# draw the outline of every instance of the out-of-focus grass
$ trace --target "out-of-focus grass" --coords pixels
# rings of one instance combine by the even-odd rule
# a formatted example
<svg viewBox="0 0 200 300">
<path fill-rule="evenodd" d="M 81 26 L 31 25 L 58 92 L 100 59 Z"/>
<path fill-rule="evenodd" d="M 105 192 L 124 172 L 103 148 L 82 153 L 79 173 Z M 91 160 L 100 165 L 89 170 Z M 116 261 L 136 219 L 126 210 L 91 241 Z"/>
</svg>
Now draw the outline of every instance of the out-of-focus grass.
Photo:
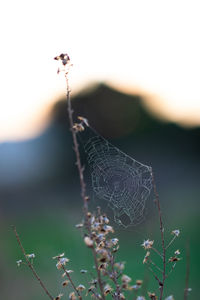
<svg viewBox="0 0 200 300">
<path fill-rule="evenodd" d="M 81 233 L 73 226 L 81 221 L 81 217 L 76 210 L 71 210 L 66 213 L 61 209 L 56 211 L 35 215 L 22 216 L 11 221 L 2 222 L 1 227 L 1 269 L 0 273 L 2 285 L 1 292 L 2 299 L 10 300 L 19 299 L 25 300 L 40 299 L 46 299 L 46 297 L 38 284 L 32 276 L 31 272 L 24 266 L 16 267 L 16 259 L 23 258 L 9 225 L 14 222 L 22 240 L 24 247 L 28 253 L 34 252 L 36 256 L 35 262 L 35 266 L 38 272 L 49 288 L 51 292 L 55 295 L 62 292 L 61 281 L 61 272 L 56 269 L 52 256 L 65 252 L 65 255 L 70 259 L 69 268 L 74 270 L 73 278 L 77 284 L 80 283 L 87 284 L 83 275 L 79 273 L 80 269 L 88 268 L 92 271 L 93 264 L 89 249 L 84 245 Z M 187 239 L 190 243 L 191 255 L 190 280 L 190 286 L 193 290 L 189 299 L 197 299 L 199 294 L 199 289 L 198 276 L 200 264 L 198 251 L 200 244 L 198 237 L 199 230 L 197 225 L 198 217 L 192 216 L 180 216 L 173 214 L 167 222 L 165 229 L 166 237 L 171 238 L 170 234 L 171 230 L 179 228 L 182 233 L 169 250 L 170 257 L 176 249 L 180 249 L 182 259 L 177 265 L 174 271 L 167 280 L 165 295 L 173 294 L 176 300 L 183 299 L 183 293 L 185 281 L 185 271 L 186 267 L 185 250 Z M 160 237 L 159 226 L 156 219 L 155 223 L 149 233 L 145 228 L 140 228 L 140 233 L 135 229 L 121 231 L 117 230 L 114 235 L 120 239 L 120 249 L 118 255 L 119 260 L 126 261 L 126 266 L 125 273 L 133 278 L 133 282 L 137 279 L 147 278 L 147 290 L 156 292 L 157 284 L 150 273 L 142 263 L 145 252 L 140 245 L 145 237 L 155 240 L 155 245 L 159 245 Z"/>
</svg>

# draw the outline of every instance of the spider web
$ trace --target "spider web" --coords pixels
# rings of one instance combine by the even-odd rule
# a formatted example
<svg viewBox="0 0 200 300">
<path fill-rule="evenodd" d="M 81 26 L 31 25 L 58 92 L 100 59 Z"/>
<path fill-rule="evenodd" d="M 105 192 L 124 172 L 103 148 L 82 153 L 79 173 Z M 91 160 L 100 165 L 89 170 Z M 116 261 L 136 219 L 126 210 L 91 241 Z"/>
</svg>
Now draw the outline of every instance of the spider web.
<svg viewBox="0 0 200 300">
<path fill-rule="evenodd" d="M 80 137 L 83 144 L 87 159 L 90 168 L 93 191 L 98 198 L 107 201 L 109 207 L 113 210 L 115 223 L 126 227 L 139 224 L 144 220 L 145 207 L 145 203 L 152 189 L 152 168 L 139 162 L 122 152 L 97 133 L 90 127 L 86 127 L 84 131 L 80 133 Z"/>
</svg>

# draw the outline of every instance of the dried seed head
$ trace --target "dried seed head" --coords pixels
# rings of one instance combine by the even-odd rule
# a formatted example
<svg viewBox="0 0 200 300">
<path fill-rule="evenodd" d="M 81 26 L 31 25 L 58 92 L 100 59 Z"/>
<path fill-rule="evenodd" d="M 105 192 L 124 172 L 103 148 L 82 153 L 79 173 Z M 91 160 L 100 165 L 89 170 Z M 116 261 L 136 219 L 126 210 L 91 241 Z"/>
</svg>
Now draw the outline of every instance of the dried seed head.
<svg viewBox="0 0 200 300">
<path fill-rule="evenodd" d="M 84 290 L 85 290 L 85 286 L 81 284 L 80 283 L 76 289 L 81 292 Z"/>
<path fill-rule="evenodd" d="M 90 248 L 93 247 L 93 241 L 90 237 L 86 236 L 85 235 L 84 241 L 86 245 Z"/>
<path fill-rule="evenodd" d="M 76 297 L 75 292 L 71 292 L 69 295 L 69 299 L 72 300 L 76 300 Z"/>
<path fill-rule="evenodd" d="M 148 260 L 150 255 L 150 251 L 147 251 L 147 252 L 143 260 L 143 264 L 145 264 Z"/>
<path fill-rule="evenodd" d="M 63 66 L 64 66 L 70 62 L 70 58 L 68 54 L 62 54 L 64 53 L 60 54 L 60 55 L 53 58 L 56 60 L 60 60 L 62 62 Z"/>
<path fill-rule="evenodd" d="M 83 269 L 79 271 L 81 272 L 80 273 L 84 274 L 88 272 L 87 270 Z"/>
<path fill-rule="evenodd" d="M 27 254 L 27 256 L 26 254 L 27 258 L 31 259 L 35 258 L 35 254 L 33 253 L 31 254 Z"/>
<path fill-rule="evenodd" d="M 56 300 L 60 300 L 63 295 L 64 294 L 60 294 L 54 299 Z"/>
<path fill-rule="evenodd" d="M 81 223 L 77 224 L 74 226 L 77 228 L 82 228 L 83 226 L 83 224 Z"/>
<path fill-rule="evenodd" d="M 96 288 L 94 287 L 96 286 L 92 285 L 88 288 L 88 292 L 90 292 Z"/>
<path fill-rule="evenodd" d="M 60 254 L 56 256 L 52 257 L 52 259 L 59 259 L 64 256 L 64 253 Z"/>
<path fill-rule="evenodd" d="M 159 298 L 154 294 L 156 293 L 148 292 L 148 294 L 149 298 L 153 300 L 157 300 Z"/>
<path fill-rule="evenodd" d="M 180 258 L 173 256 L 175 257 L 170 257 L 169 260 L 169 262 L 176 262 L 180 260 Z"/>
<path fill-rule="evenodd" d="M 124 274 L 124 276 L 123 274 L 121 279 L 123 283 L 129 283 L 132 279 L 128 276 Z"/>
<path fill-rule="evenodd" d="M 69 282 L 70 284 L 69 280 L 66 280 L 62 282 L 62 285 L 63 287 L 68 286 Z"/>
<path fill-rule="evenodd" d="M 141 280 L 136 280 L 136 284 L 140 286 L 142 285 L 143 281 Z"/>
<path fill-rule="evenodd" d="M 18 267 L 21 266 L 22 262 L 22 260 L 18 260 L 17 262 L 16 260 L 16 263 Z"/>
<path fill-rule="evenodd" d="M 70 261 L 68 260 L 70 259 L 63 257 L 58 259 L 58 263 L 56 265 L 57 269 L 61 269 L 62 267 L 62 266 L 66 265 L 66 263 Z"/>
<path fill-rule="evenodd" d="M 84 123 L 88 128 L 89 126 L 89 124 L 87 119 L 83 117 L 79 116 L 78 115 L 78 119 Z"/>
<path fill-rule="evenodd" d="M 140 286 L 136 284 L 134 285 L 129 287 L 129 290 L 132 290 L 137 291 L 140 287 Z"/>
<path fill-rule="evenodd" d="M 73 128 L 75 131 L 76 132 L 81 132 L 85 130 L 84 126 L 80 123 L 74 123 Z"/>
<path fill-rule="evenodd" d="M 120 296 L 120 300 L 125 300 L 125 297 L 123 293 L 119 293 L 121 294 L 118 296 Z"/>
<path fill-rule="evenodd" d="M 112 290 L 111 286 L 108 284 L 107 283 L 104 287 L 104 295 L 105 295 L 109 294 Z"/>
<path fill-rule="evenodd" d="M 178 229 L 174 230 L 171 232 L 171 234 L 176 236 L 177 238 L 179 236 L 180 232 L 180 230 Z"/>
<path fill-rule="evenodd" d="M 125 262 L 118 262 L 114 264 L 115 267 L 121 271 L 122 270 L 125 268 Z"/>
<path fill-rule="evenodd" d="M 146 240 L 144 240 L 144 241 L 141 245 L 145 250 L 148 249 L 152 248 L 152 246 L 154 242 L 155 241 L 151 241 L 148 239 Z"/>
</svg>

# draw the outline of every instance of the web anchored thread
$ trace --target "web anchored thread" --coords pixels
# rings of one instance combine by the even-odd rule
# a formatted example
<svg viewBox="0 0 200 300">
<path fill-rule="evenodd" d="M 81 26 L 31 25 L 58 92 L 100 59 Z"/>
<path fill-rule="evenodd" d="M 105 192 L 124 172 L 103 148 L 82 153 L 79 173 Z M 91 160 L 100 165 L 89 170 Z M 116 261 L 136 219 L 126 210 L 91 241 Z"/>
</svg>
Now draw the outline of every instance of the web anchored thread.
<svg viewBox="0 0 200 300">
<path fill-rule="evenodd" d="M 152 168 L 137 161 L 124 153 L 110 143 L 96 132 L 90 127 L 85 127 L 85 130 L 79 133 L 80 139 L 83 144 L 87 159 L 88 164 L 90 168 L 93 191 L 98 198 L 107 201 L 109 207 L 113 210 L 115 223 L 126 227 L 139 224 L 144 220 L 145 203 L 152 189 Z"/>
</svg>

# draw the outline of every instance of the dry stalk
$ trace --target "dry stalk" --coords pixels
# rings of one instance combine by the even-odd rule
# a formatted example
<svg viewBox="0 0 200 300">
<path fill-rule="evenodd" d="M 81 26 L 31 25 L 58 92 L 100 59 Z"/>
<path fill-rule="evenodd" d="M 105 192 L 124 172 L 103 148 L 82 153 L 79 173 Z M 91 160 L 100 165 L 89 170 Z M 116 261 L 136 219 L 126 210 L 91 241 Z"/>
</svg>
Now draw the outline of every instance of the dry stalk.
<svg viewBox="0 0 200 300">
<path fill-rule="evenodd" d="M 55 299 L 50 293 L 46 287 L 41 279 L 36 272 L 34 267 L 33 266 L 33 265 L 29 260 L 26 253 L 24 248 L 22 244 L 18 234 L 15 226 L 12 226 L 12 228 L 21 251 L 24 256 L 25 259 L 28 267 L 29 267 L 32 272 L 34 276 L 37 280 L 42 288 L 51 300 L 54 300 Z"/>
<path fill-rule="evenodd" d="M 159 300 L 162 300 L 163 296 L 164 288 L 166 277 L 166 251 L 164 235 L 164 229 L 163 225 L 162 214 L 160 204 L 159 196 L 157 191 L 155 182 L 153 172 L 152 173 L 152 181 L 154 190 L 155 198 L 156 196 L 155 202 L 156 206 L 157 206 L 159 218 L 160 228 L 161 237 L 162 249 L 162 253 L 161 255 L 163 267 L 162 270 L 162 280 L 159 280 L 159 285 L 160 295 Z"/>
<path fill-rule="evenodd" d="M 84 210 L 85 224 L 89 234 L 91 234 L 91 230 L 90 225 L 88 219 L 88 198 L 86 194 L 86 185 L 84 179 L 84 168 L 81 163 L 79 148 L 76 132 L 73 128 L 74 123 L 73 120 L 73 111 L 71 106 L 70 91 L 68 76 L 68 69 L 65 73 L 66 85 L 67 90 L 66 95 L 68 107 L 68 112 L 70 127 L 70 129 L 72 133 L 73 142 L 75 155 L 76 155 L 76 163 L 79 175 L 81 191 L 81 197 L 83 201 L 84 205 Z M 96 252 L 94 246 L 90 248 L 92 248 L 92 252 L 96 270 L 97 274 L 98 282 L 101 293 L 101 296 L 103 300 L 105 300 L 104 290 L 103 287 L 103 283 L 101 277 L 100 271 L 98 267 L 98 262 Z"/>
</svg>

